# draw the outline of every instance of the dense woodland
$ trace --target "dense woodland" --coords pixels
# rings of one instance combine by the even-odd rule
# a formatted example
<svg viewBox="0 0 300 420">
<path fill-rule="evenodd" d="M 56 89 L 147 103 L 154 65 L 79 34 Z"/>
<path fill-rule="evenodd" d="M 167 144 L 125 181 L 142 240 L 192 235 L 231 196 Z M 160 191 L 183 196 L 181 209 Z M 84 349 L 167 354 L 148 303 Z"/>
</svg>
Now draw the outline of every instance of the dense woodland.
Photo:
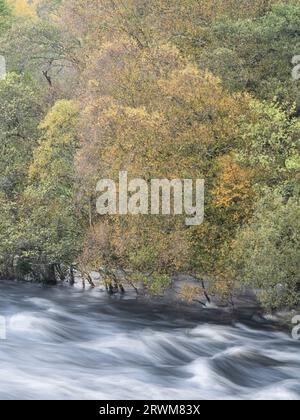
<svg viewBox="0 0 300 420">
<path fill-rule="evenodd" d="M 118 274 L 132 287 L 143 281 L 147 293 L 160 294 L 167 288 L 174 273 L 189 273 L 199 278 L 210 278 L 212 291 L 228 298 L 239 284 L 256 289 L 262 304 L 268 309 L 297 306 L 300 302 L 300 209 L 299 205 L 300 81 L 292 78 L 293 57 L 300 54 L 300 0 L 113 0 L 0 0 L 0 53 L 7 61 L 7 75 L 0 82 L 0 276 L 4 279 L 27 279 L 49 283 L 66 280 L 72 282 L 75 270 L 91 283 L 90 271 L 99 271 L 111 289 L 122 288 Z M 183 217 L 127 216 L 99 216 L 96 211 L 96 184 L 100 178 L 117 179 L 120 170 L 127 170 L 131 178 L 204 178 L 206 184 L 205 199 L 205 222 L 199 226 L 186 226 Z"/>
</svg>

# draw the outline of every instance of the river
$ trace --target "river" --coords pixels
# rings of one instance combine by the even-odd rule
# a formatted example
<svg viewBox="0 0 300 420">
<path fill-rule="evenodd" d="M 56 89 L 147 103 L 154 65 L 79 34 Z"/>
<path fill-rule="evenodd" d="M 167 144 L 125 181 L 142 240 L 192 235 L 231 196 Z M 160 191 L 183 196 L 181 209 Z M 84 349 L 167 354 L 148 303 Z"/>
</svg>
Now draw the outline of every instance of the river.
<svg viewBox="0 0 300 420">
<path fill-rule="evenodd" d="M 185 311 L 180 307 L 158 303 L 146 303 L 130 295 L 123 298 L 109 296 L 99 289 L 89 290 L 67 287 L 46 288 L 38 285 L 0 282 L 0 315 L 6 323 L 6 339 L 0 340 L 0 399 L 231 399 L 300 399 L 300 342 L 291 338 L 288 334 L 258 324 L 247 325 L 238 319 L 233 320 L 214 309 Z"/>
</svg>

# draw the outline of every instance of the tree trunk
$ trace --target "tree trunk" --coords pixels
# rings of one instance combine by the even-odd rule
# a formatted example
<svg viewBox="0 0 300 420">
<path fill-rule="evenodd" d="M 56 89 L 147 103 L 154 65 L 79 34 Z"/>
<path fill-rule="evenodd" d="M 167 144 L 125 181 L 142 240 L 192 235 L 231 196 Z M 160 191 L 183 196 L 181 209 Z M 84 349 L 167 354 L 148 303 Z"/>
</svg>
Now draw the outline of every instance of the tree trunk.
<svg viewBox="0 0 300 420">
<path fill-rule="evenodd" d="M 56 275 L 55 270 L 55 264 L 48 264 L 45 269 L 45 273 L 44 282 L 47 284 L 52 285 L 56 285 L 57 283 Z"/>
<path fill-rule="evenodd" d="M 72 265 L 70 268 L 70 285 L 72 285 L 72 287 L 75 283 L 74 271 Z"/>
</svg>

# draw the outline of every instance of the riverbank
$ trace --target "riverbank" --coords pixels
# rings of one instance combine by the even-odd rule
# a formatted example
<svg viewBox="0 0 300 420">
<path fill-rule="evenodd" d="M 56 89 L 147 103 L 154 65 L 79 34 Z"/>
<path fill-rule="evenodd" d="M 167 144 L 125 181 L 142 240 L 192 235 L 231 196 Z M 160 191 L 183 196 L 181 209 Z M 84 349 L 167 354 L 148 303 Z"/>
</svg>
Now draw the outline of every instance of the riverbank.
<svg viewBox="0 0 300 420">
<path fill-rule="evenodd" d="M 178 274 L 172 277 L 171 284 L 163 293 L 156 295 L 146 293 L 144 285 L 141 283 L 133 285 L 128 283 L 122 276 L 120 272 L 120 279 L 124 288 L 125 293 L 136 294 L 139 298 L 149 302 L 157 302 L 164 303 L 168 305 L 176 305 L 184 311 L 193 310 L 217 310 L 225 316 L 235 318 L 236 314 L 240 317 L 242 317 L 244 322 L 270 325 L 290 333 L 293 327 L 292 321 L 296 315 L 300 315 L 300 309 L 283 309 L 269 313 L 262 307 L 254 290 L 248 288 L 236 286 L 231 293 L 230 298 L 225 299 L 212 292 L 209 279 L 199 279 L 187 274 Z M 105 290 L 105 283 L 99 273 L 93 272 L 91 277 L 96 287 Z M 114 293 L 118 294 L 122 292 L 116 288 Z M 81 278 L 77 276 L 77 282 L 81 284 Z"/>
<path fill-rule="evenodd" d="M 200 281 L 188 275 L 178 275 L 173 277 L 171 285 L 164 293 L 155 295 L 146 293 L 142 283 L 133 285 L 125 284 L 122 292 L 118 289 L 108 291 L 104 281 L 100 274 L 93 271 L 90 275 L 95 287 L 93 287 L 89 284 L 83 283 L 79 273 L 75 273 L 74 279 L 75 283 L 71 285 L 67 282 L 60 282 L 56 286 L 30 282 L 26 281 L 2 281 L 2 284 L 29 284 L 35 285 L 41 289 L 41 290 L 51 288 L 73 289 L 81 291 L 94 291 L 102 296 L 107 296 L 114 300 L 127 301 L 138 301 L 147 306 L 156 305 L 159 310 L 163 311 L 167 308 L 174 308 L 175 312 L 179 312 L 188 315 L 186 316 L 197 314 L 204 316 L 208 319 L 217 317 L 221 323 L 223 320 L 225 323 L 240 322 L 252 327 L 262 327 L 273 330 L 283 331 L 290 335 L 294 326 L 292 321 L 295 316 L 300 315 L 300 310 L 287 310 L 277 311 L 271 314 L 266 312 L 260 304 L 254 291 L 246 288 L 236 288 L 232 293 L 230 301 L 222 299 L 216 295 L 210 294 L 208 281 Z M 193 299 L 186 299 L 184 292 L 187 287 L 193 289 L 198 288 L 198 292 Z"/>
</svg>

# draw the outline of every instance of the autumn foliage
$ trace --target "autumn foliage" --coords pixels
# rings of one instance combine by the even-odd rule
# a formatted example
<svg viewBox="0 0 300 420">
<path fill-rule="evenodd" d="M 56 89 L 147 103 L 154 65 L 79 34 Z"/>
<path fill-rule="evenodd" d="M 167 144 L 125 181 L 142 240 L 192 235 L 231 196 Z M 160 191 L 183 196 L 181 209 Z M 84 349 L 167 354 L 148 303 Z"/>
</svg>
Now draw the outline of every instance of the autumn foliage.
<svg viewBox="0 0 300 420">
<path fill-rule="evenodd" d="M 260 289 L 259 296 L 268 308 L 299 304 L 299 281 L 298 277 L 299 237 L 291 232 L 298 229 L 299 179 L 299 82 L 290 80 L 291 60 L 299 45 L 300 6 L 294 0 L 243 0 L 177 0 L 91 0 L 35 1 L 30 3 L 21 1 L 0 1 L 0 49 L 7 59 L 9 74 L 0 83 L 0 199 L 2 211 L 0 218 L 0 273 L 3 278 L 26 278 L 48 282 L 68 279 L 72 282 L 76 271 L 93 286 L 90 271 L 100 272 L 110 292 L 124 291 L 128 285 L 151 294 L 161 294 L 171 283 L 173 274 L 182 272 L 209 279 L 212 290 L 230 299 L 235 286 L 243 284 Z M 121 170 L 126 170 L 131 178 L 141 178 L 149 182 L 154 178 L 205 179 L 205 220 L 201 226 L 188 227 L 181 216 L 100 216 L 96 211 L 96 183 L 103 178 L 117 179 Z M 190 301 L 197 292 L 197 288 L 184 291 Z"/>
</svg>

